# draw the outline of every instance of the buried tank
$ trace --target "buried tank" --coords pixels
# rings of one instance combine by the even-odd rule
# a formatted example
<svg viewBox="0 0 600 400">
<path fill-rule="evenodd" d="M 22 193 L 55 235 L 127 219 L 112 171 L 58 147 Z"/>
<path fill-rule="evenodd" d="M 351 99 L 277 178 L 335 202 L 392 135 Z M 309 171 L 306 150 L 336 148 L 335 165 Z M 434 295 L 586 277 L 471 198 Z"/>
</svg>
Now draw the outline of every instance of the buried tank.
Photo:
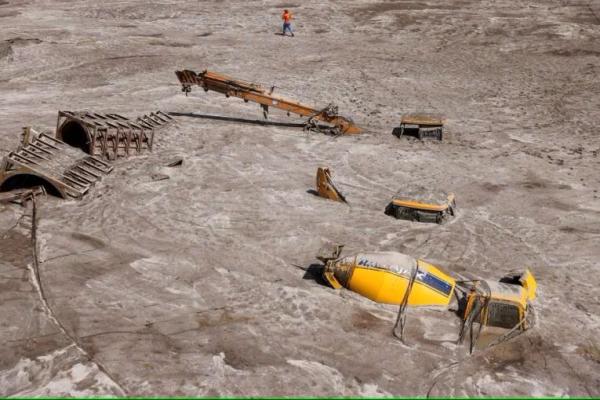
<svg viewBox="0 0 600 400">
<path fill-rule="evenodd" d="M 398 219 L 410 220 L 411 221 L 436 223 L 441 224 L 455 216 L 456 210 L 456 202 L 454 193 L 447 193 L 443 191 L 435 192 L 429 191 L 425 188 L 420 187 L 412 189 L 405 189 L 395 194 L 390 202 L 385 209 L 385 213 Z"/>
<path fill-rule="evenodd" d="M 485 344 L 490 345 L 509 338 L 532 327 L 534 322 L 532 303 L 536 296 L 537 283 L 529 270 L 511 273 L 496 281 L 480 279 L 466 280 L 457 280 L 441 269 L 425 261 L 397 252 L 384 252 L 360 253 L 352 256 L 340 257 L 343 246 L 336 246 L 332 249 L 322 249 L 316 257 L 324 263 L 322 273 L 325 280 L 335 289 L 345 288 L 361 295 L 375 302 L 400 306 L 398 321 L 406 307 L 418 307 L 425 306 L 445 308 L 454 311 L 461 320 L 461 327 L 457 342 L 462 342 L 468 335 L 472 352 L 484 327 L 492 328 L 493 333 Z"/>
</svg>

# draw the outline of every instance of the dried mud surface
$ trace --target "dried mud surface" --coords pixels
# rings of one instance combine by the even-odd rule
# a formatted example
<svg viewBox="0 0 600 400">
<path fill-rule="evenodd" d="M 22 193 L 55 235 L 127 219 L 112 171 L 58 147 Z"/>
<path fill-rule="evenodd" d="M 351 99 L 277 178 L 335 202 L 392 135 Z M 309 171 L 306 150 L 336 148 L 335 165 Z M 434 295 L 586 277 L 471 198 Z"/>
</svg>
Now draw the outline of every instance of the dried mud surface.
<svg viewBox="0 0 600 400">
<path fill-rule="evenodd" d="M 0 396 L 47 395 L 265 395 L 600 396 L 600 297 L 598 271 L 600 228 L 600 140 L 598 134 L 600 98 L 600 2 L 592 1 L 328 1 L 269 2 L 265 1 L 0 1 L 0 156 L 15 148 L 22 125 L 53 129 L 58 109 L 118 112 L 132 117 L 155 109 L 257 120 L 262 117 L 258 106 L 197 89 L 187 99 L 180 91 L 173 70 L 210 68 L 243 79 L 276 86 L 276 91 L 318 106 L 333 102 L 368 130 L 362 136 L 333 138 L 293 128 L 182 116 L 158 136 L 155 151 L 122 161 L 81 201 L 47 198 L 39 203 L 39 288 L 33 278 L 29 210 L 0 204 Z M 537 327 L 516 339 L 467 357 L 467 348 L 455 344 L 459 321 L 447 311 L 411 310 L 406 346 L 391 337 L 396 308 L 370 302 L 348 291 L 334 291 L 298 268 L 310 266 L 319 247 L 327 241 L 346 244 L 346 252 L 395 250 L 428 260 L 451 272 L 497 279 L 507 271 L 529 265 L 538 280 Z M 400 189 L 414 184 L 457 193 L 459 217 L 441 227 L 395 220 L 382 213 L 391 196 Z M 434 113 L 447 118 L 447 139 L 441 143 L 400 140 L 390 135 L 403 113 Z M 311 195 L 317 166 L 328 165 L 350 205 L 336 204 Z M 277 35 L 282 7 L 295 11 L 297 36 L 292 39 Z M 164 165 L 177 156 L 185 157 L 183 167 L 169 169 Z M 273 120 L 299 122 L 273 110 Z M 168 180 L 152 181 L 157 173 L 170 175 Z"/>
</svg>

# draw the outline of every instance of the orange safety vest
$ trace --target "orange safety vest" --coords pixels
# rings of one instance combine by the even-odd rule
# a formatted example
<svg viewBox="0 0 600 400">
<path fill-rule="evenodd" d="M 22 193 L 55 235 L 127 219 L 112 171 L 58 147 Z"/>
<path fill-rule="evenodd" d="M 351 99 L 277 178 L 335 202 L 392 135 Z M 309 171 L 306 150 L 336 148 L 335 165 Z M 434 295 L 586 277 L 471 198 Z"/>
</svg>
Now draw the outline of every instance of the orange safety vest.
<svg viewBox="0 0 600 400">
<path fill-rule="evenodd" d="M 282 18 L 285 23 L 289 23 L 292 18 L 292 17 L 291 13 L 283 13 Z"/>
</svg>

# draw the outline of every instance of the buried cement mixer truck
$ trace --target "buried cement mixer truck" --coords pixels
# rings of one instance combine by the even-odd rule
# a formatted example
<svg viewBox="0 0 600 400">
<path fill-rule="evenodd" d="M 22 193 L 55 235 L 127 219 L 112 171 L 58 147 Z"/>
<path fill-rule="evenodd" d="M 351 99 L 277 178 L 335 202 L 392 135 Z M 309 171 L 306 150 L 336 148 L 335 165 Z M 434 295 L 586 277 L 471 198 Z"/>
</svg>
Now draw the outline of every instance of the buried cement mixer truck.
<svg viewBox="0 0 600 400">
<path fill-rule="evenodd" d="M 350 256 L 340 257 L 343 246 L 337 245 L 332 248 L 322 249 L 317 257 L 323 264 L 322 274 L 325 280 L 335 289 L 346 288 L 378 303 L 390 304 L 399 306 L 398 318 L 393 331 L 394 335 L 402 340 L 403 332 L 406 321 L 405 308 L 427 306 L 454 309 L 462 321 L 458 339 L 461 343 L 468 334 L 472 353 L 482 329 L 494 328 L 501 332 L 490 345 L 509 339 L 532 327 L 534 323 L 534 312 L 531 302 L 535 299 L 537 283 L 530 271 L 526 269 L 522 272 L 507 274 L 498 281 L 482 279 L 456 279 L 430 263 L 398 252 L 384 252 L 362 253 Z"/>
</svg>

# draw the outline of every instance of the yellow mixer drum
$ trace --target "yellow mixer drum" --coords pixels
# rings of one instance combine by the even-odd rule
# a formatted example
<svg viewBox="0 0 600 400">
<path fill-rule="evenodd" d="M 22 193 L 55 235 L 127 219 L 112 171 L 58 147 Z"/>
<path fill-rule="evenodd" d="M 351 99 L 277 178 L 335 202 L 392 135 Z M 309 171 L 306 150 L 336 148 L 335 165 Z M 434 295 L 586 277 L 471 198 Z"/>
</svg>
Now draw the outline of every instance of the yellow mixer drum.
<svg viewBox="0 0 600 400">
<path fill-rule="evenodd" d="M 431 264 L 397 252 L 380 252 L 360 254 L 330 261 L 326 265 L 324 272 L 324 277 L 335 289 L 342 286 L 376 302 L 390 304 L 399 304 L 403 301 L 411 277 L 417 268 L 415 279 L 406 304 L 410 306 L 448 306 L 453 294 L 455 286 L 455 280 Z"/>
</svg>

